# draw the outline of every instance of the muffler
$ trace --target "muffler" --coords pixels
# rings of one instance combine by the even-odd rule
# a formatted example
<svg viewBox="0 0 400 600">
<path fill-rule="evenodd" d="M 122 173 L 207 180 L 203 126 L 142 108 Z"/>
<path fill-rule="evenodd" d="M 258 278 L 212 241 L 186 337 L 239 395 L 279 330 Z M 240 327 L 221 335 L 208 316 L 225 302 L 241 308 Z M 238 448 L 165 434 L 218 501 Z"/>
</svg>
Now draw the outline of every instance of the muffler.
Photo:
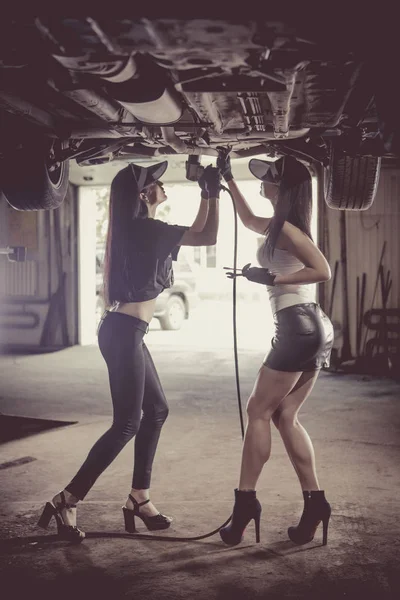
<svg viewBox="0 0 400 600">
<path fill-rule="evenodd" d="M 164 70 L 147 57 L 140 55 L 118 58 L 114 57 L 108 61 L 97 61 L 91 57 L 70 57 L 55 55 L 53 56 L 66 68 L 75 74 L 80 73 L 82 80 L 85 75 L 95 76 L 102 80 L 104 89 L 111 98 L 116 101 L 139 121 L 144 124 L 155 125 L 173 124 L 181 118 L 183 111 L 183 106 L 178 94 L 170 83 Z M 80 104 L 80 99 L 76 98 Z M 102 107 L 104 111 L 104 102 Z"/>
</svg>

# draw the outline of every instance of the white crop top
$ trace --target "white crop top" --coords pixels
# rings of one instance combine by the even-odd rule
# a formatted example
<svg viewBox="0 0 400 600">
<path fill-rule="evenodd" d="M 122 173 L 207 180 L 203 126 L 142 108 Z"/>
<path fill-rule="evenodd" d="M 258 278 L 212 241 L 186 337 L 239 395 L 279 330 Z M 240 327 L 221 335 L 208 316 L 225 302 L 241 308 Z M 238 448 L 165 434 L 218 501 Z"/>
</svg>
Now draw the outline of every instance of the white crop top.
<svg viewBox="0 0 400 600">
<path fill-rule="evenodd" d="M 316 288 L 315 284 L 276 284 L 273 286 L 266 286 L 269 294 L 272 312 L 275 313 L 279 310 L 297 304 L 307 303 L 316 301 Z M 276 248 L 271 260 L 268 257 L 265 243 L 257 250 L 257 260 L 262 267 L 267 268 L 275 275 L 285 275 L 293 273 L 304 268 L 304 264 L 286 250 Z"/>
</svg>

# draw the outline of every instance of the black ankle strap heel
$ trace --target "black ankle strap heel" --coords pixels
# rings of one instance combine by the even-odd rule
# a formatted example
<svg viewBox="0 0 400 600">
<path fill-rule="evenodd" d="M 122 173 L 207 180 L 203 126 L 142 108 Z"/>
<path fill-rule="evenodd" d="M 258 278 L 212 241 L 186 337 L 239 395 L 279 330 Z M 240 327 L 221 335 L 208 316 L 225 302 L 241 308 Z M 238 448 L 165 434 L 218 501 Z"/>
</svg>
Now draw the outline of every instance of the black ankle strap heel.
<svg viewBox="0 0 400 600">
<path fill-rule="evenodd" d="M 123 507 L 122 506 L 125 524 L 125 530 L 129 533 L 137 533 L 135 525 L 135 516 L 141 519 L 149 531 L 160 530 L 169 528 L 172 522 L 172 519 L 160 513 L 154 516 L 147 516 L 140 513 L 140 507 L 150 502 L 150 498 L 144 501 L 139 503 L 135 499 L 130 493 L 129 498 L 133 504 L 133 510 Z"/>
<path fill-rule="evenodd" d="M 58 537 L 61 539 L 75 543 L 81 543 L 85 537 L 85 533 L 76 526 L 65 525 L 61 511 L 65 509 L 76 508 L 76 504 L 71 504 L 66 502 L 63 490 L 60 494 L 61 501 L 54 504 L 50 502 L 47 502 L 37 524 L 41 528 L 47 529 L 48 526 L 52 517 L 56 519 Z"/>
</svg>

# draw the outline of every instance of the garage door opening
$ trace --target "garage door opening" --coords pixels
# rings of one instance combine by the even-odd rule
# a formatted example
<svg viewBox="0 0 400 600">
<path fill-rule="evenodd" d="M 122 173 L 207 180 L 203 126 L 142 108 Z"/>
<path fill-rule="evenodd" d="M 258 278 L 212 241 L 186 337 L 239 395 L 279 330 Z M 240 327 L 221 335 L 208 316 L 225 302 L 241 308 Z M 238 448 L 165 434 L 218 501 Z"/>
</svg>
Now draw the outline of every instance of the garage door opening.
<svg viewBox="0 0 400 600">
<path fill-rule="evenodd" d="M 227 278 L 224 267 L 233 267 L 234 223 L 232 202 L 227 192 L 221 192 L 220 205 L 220 224 L 217 245 L 207 247 L 194 247 L 182 246 L 174 268 L 175 281 L 173 286 L 158 297 L 155 316 L 151 322 L 147 340 L 149 344 L 197 348 L 218 347 L 232 347 L 232 281 Z M 109 185 L 80 187 L 80 315 L 80 344 L 97 344 L 96 330 L 104 308 L 102 293 L 104 254 L 108 222 Z M 238 348 L 253 348 L 267 351 L 273 331 L 273 321 L 266 289 L 239 277 L 237 284 L 237 300 Z M 163 179 L 168 198 L 167 202 L 159 207 L 157 218 L 171 224 L 190 225 L 195 219 L 200 201 L 199 186 L 184 179 L 184 168 L 182 163 L 181 180 L 173 172 L 174 180 Z M 238 268 L 243 267 L 247 263 L 257 264 L 256 251 L 266 238 L 245 228 L 239 220 L 238 227 Z M 248 171 L 244 170 L 244 176 L 238 182 L 241 190 L 256 215 L 267 217 L 272 216 L 272 208 L 268 200 L 261 198 L 259 181 L 250 177 Z M 314 200 L 312 227 L 313 238 L 317 240 L 317 206 Z M 313 180 L 313 196 L 316 200 L 316 181 Z M 248 168 L 246 159 L 241 167 Z"/>
</svg>

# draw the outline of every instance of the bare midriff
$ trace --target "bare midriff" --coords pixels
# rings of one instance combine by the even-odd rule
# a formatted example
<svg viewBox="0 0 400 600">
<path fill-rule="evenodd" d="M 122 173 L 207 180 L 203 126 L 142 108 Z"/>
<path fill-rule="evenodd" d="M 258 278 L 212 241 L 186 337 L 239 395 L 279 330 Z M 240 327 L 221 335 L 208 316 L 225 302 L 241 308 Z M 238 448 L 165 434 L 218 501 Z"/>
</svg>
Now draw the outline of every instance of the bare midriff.
<svg viewBox="0 0 400 600">
<path fill-rule="evenodd" d="M 132 316 L 142 320 L 149 324 L 154 314 L 155 309 L 156 299 L 151 299 L 151 300 L 140 302 L 118 303 L 115 308 L 112 309 L 112 312 L 118 312 Z"/>
</svg>

